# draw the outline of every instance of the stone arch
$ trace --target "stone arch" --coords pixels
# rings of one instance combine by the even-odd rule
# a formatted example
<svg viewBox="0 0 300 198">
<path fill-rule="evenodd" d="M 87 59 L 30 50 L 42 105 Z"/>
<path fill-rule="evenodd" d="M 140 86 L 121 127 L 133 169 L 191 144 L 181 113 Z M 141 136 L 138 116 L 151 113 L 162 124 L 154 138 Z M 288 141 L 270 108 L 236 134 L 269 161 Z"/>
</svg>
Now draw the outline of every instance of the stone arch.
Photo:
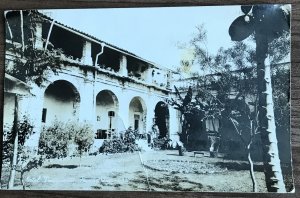
<svg viewBox="0 0 300 198">
<path fill-rule="evenodd" d="M 158 138 L 162 138 L 170 136 L 169 135 L 169 112 L 168 105 L 164 102 L 161 101 L 157 103 L 154 110 L 155 115 L 155 119 L 154 123 L 158 130 Z"/>
<path fill-rule="evenodd" d="M 80 95 L 78 91 L 74 85 L 70 82 L 65 80 L 57 80 L 52 83 L 45 89 L 44 96 L 44 100 L 42 114 L 42 122 L 48 125 L 52 123 L 56 119 L 63 122 L 72 121 L 76 121 L 78 120 L 80 100 Z"/>
<path fill-rule="evenodd" d="M 147 110 L 146 105 L 144 101 L 141 97 L 135 96 L 137 97 L 132 98 L 132 99 L 129 104 L 129 126 L 131 126 L 134 130 L 138 130 L 140 134 L 141 133 L 145 133 L 146 132 L 146 128 Z"/>
<path fill-rule="evenodd" d="M 117 97 L 112 91 L 108 90 L 104 89 L 106 90 L 101 90 L 96 96 L 96 121 L 97 133 L 96 138 L 99 139 L 105 139 L 111 137 L 111 132 L 118 132 L 119 125 L 118 116 L 119 106 L 119 102 Z"/>
</svg>

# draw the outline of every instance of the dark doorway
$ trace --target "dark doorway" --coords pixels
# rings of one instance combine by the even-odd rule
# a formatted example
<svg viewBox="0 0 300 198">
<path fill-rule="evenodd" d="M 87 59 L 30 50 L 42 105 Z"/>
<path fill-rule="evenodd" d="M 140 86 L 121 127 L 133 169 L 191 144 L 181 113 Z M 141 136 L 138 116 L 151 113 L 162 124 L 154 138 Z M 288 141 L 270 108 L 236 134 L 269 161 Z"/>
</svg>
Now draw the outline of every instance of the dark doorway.
<svg viewBox="0 0 300 198">
<path fill-rule="evenodd" d="M 167 137 L 167 136 L 169 132 L 169 112 L 167 104 L 163 102 L 158 102 L 155 108 L 155 123 L 157 126 L 159 131 L 159 135 L 158 138 L 162 138 Z"/>
</svg>

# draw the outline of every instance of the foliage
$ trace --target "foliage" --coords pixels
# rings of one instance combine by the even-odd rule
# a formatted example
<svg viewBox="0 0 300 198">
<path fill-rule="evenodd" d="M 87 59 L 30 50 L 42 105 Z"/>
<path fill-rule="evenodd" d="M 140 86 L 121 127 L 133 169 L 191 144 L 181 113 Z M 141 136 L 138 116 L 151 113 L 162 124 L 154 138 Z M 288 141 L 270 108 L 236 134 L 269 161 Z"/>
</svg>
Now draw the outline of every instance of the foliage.
<svg viewBox="0 0 300 198">
<path fill-rule="evenodd" d="M 67 130 L 65 130 L 64 123 L 57 120 L 55 120 L 52 124 L 52 125 L 48 127 L 44 127 L 41 133 L 39 143 L 39 154 L 45 155 L 47 159 L 48 158 L 57 158 L 66 157 L 68 152 L 68 146 L 70 141 L 70 137 Z"/>
<path fill-rule="evenodd" d="M 91 126 L 86 123 L 85 122 L 82 126 L 78 127 L 78 129 L 74 131 L 76 131 L 74 141 L 76 143 L 78 152 L 81 157 L 82 153 L 87 152 L 90 148 L 91 146 L 94 142 L 94 134 L 92 129 Z"/>
<path fill-rule="evenodd" d="M 215 117 L 230 123 L 229 116 L 248 125 L 245 129 L 243 134 L 246 135 L 249 131 L 249 127 L 250 119 L 244 114 L 243 119 L 234 117 L 231 111 L 239 111 L 239 109 L 231 109 L 234 107 L 243 108 L 243 105 L 236 105 L 247 98 L 247 102 L 250 102 L 252 112 L 257 103 L 257 77 L 255 65 L 256 63 L 256 53 L 252 46 L 242 42 L 234 42 L 232 47 L 226 49 L 220 48 L 215 56 L 207 52 L 206 41 L 206 32 L 203 26 L 198 26 L 196 35 L 188 44 L 184 45 L 188 50 L 192 49 L 194 50 L 192 59 L 190 61 L 189 66 L 194 66 L 199 68 L 202 74 L 195 74 L 190 78 L 198 80 L 196 85 L 189 88 L 185 97 L 189 99 L 189 104 L 183 105 L 184 98 L 181 95 L 179 88 L 175 87 L 176 97 L 168 101 L 169 104 L 181 112 L 182 133 L 180 135 L 182 140 L 182 136 L 190 136 L 195 126 L 195 119 L 203 120 Z M 286 33 L 274 40 L 269 46 L 269 56 L 271 65 L 281 61 L 288 55 L 289 51 L 290 35 Z M 284 106 L 286 113 L 280 112 L 287 116 L 289 106 L 286 102 L 287 97 L 285 93 L 288 89 L 289 83 L 283 79 L 280 81 L 288 83 L 281 83 L 277 79 L 273 90 L 275 95 L 281 95 L 280 98 L 281 103 L 277 106 L 277 97 L 274 97 L 275 109 Z M 279 74 L 288 74 L 289 71 L 283 68 L 278 72 L 278 66 L 273 66 L 271 69 L 280 79 Z M 277 124 L 283 121 L 283 116 L 279 116 L 276 120 Z M 274 111 L 279 113 L 283 108 Z M 287 80 L 289 75 L 285 75 Z M 253 36 L 250 41 L 253 41 Z"/>
<path fill-rule="evenodd" d="M 23 119 L 18 120 L 17 124 L 10 129 L 8 128 L 10 127 L 3 127 L 7 130 L 4 130 L 4 134 L 3 149 L 3 157 L 4 161 L 6 159 L 10 160 L 13 156 L 13 148 L 14 142 L 16 135 L 16 130 L 18 133 L 18 143 L 19 147 L 20 147 L 24 146 L 25 142 L 33 132 L 33 127 L 32 123 L 30 123 L 26 115 L 25 115 L 21 118 Z M 22 150 L 23 149 L 18 149 L 19 152 L 21 152 Z M 21 153 L 18 153 L 18 154 L 19 155 Z"/>
<path fill-rule="evenodd" d="M 34 127 L 25 114 L 17 123 L 16 126 L 13 126 L 10 131 L 9 128 L 11 128 L 6 125 L 4 128 L 7 130 L 4 130 L 3 153 L 3 158 L 4 162 L 11 163 L 12 163 L 12 159 L 15 154 L 17 155 L 16 170 L 17 171 L 21 173 L 20 179 L 23 186 L 23 188 L 25 191 L 24 174 L 34 168 L 37 168 L 43 164 L 44 160 L 45 159 L 41 156 L 37 156 L 28 146 L 24 146 L 26 141 L 30 136 L 33 132 Z M 16 137 L 16 131 L 18 134 L 18 146 L 17 153 L 14 153 L 14 141 Z"/>
<path fill-rule="evenodd" d="M 93 132 L 90 126 L 86 123 L 77 123 L 73 122 L 65 123 L 55 120 L 50 126 L 44 127 L 40 136 L 39 145 L 39 153 L 46 156 L 46 158 L 59 158 L 66 157 L 71 154 L 71 146 L 76 143 L 78 152 L 81 155 L 88 150 L 93 143 Z"/>
<path fill-rule="evenodd" d="M 276 126 L 285 129 L 289 135 L 290 127 L 289 121 L 290 115 L 290 69 L 286 69 L 284 65 L 279 65 L 274 68 L 272 77 L 273 91 L 274 110 L 276 117 Z"/>
<path fill-rule="evenodd" d="M 123 140 L 121 139 L 113 139 L 109 140 L 104 140 L 103 144 L 102 145 L 99 150 L 100 153 L 119 153 L 126 152 L 127 150 L 127 148 Z"/>
<path fill-rule="evenodd" d="M 164 150 L 169 148 L 170 147 L 169 144 L 171 140 L 166 137 L 162 137 L 164 138 L 153 138 L 153 146 L 154 148 Z"/>
<path fill-rule="evenodd" d="M 16 170 L 16 171 L 20 172 L 21 176 L 20 177 L 21 183 L 24 191 L 26 188 L 26 184 L 24 178 L 24 174 L 35 168 L 42 166 L 45 160 L 44 156 L 40 155 L 35 155 L 29 147 L 21 146 L 20 148 L 19 146 L 20 155 L 19 153 L 18 160 Z"/>
<path fill-rule="evenodd" d="M 36 168 L 42 165 L 44 161 L 44 157 L 41 155 L 34 155 L 31 150 L 27 145 L 27 147 L 23 146 L 24 147 L 20 148 L 20 156 L 18 159 L 18 164 L 20 164 L 18 169 L 17 170 L 17 171 L 22 172 L 27 172 L 34 168 Z"/>
<path fill-rule="evenodd" d="M 266 186 L 269 192 L 286 192 L 281 171 L 281 166 L 279 162 L 279 153 L 277 143 L 276 125 L 275 123 L 276 115 L 274 115 L 271 71 L 268 66 L 265 65 L 265 60 L 270 52 L 268 50 L 272 49 L 270 44 L 277 38 L 281 36 L 286 32 L 286 34 L 290 34 L 290 26 L 289 22 L 290 18 L 290 8 L 286 9 L 281 5 L 253 5 L 248 6 L 242 6 L 243 15 L 233 21 L 229 28 L 229 34 L 232 40 L 237 41 L 241 41 L 254 34 L 256 45 L 257 80 L 258 100 L 258 130 L 261 135 L 263 155 L 263 159 L 265 171 Z M 279 44 L 273 50 L 278 55 L 273 57 L 272 63 L 278 59 L 282 59 L 282 55 L 278 53 L 281 49 Z"/>
<path fill-rule="evenodd" d="M 62 51 L 53 49 L 44 51 L 45 50 L 36 49 L 30 44 L 28 44 L 25 49 L 23 58 L 19 57 L 14 57 L 13 62 L 14 66 L 11 68 L 7 68 L 6 72 L 11 75 L 23 81 L 28 82 L 32 81 L 38 85 L 40 85 L 47 79 L 47 75 L 52 71 L 56 74 L 57 70 L 61 68 L 61 63 L 59 58 Z M 20 53 L 20 49 L 14 49 L 16 54 Z"/>
<path fill-rule="evenodd" d="M 124 141 L 126 145 L 126 143 L 129 144 L 135 143 L 135 140 L 138 139 L 139 139 L 139 134 L 138 130 L 133 130 L 132 127 L 130 127 L 125 131 L 124 136 Z"/>
<path fill-rule="evenodd" d="M 226 49 L 220 48 L 218 52 L 215 56 L 208 53 L 205 45 L 203 46 L 206 40 L 204 28 L 197 28 L 199 34 L 190 42 L 191 46 L 194 50 L 194 57 L 189 63 L 199 65 L 203 75 L 194 75 L 198 80 L 197 86 L 193 87 L 193 92 L 196 92 L 195 100 L 192 99 L 188 109 L 181 110 L 184 108 L 179 108 L 182 98 L 177 88 L 175 88 L 176 94 L 179 99 L 173 100 L 169 104 L 179 109 L 185 118 L 182 124 L 183 128 L 187 125 L 186 134 L 188 137 L 194 121 L 188 117 L 194 118 L 197 113 L 203 116 L 201 120 L 219 118 L 224 124 L 229 121 L 243 144 L 248 156 L 249 163 L 252 167 L 251 178 L 253 182 L 254 191 L 256 190 L 255 183 L 255 178 L 253 172 L 253 166 L 251 158 L 251 146 L 255 143 L 257 131 L 258 122 L 256 118 L 258 101 L 257 100 L 257 71 L 255 67 L 257 57 L 254 49 L 242 42 L 235 42 L 232 48 Z M 286 127 L 287 132 L 290 127 L 285 125 L 290 123 L 282 115 L 289 119 L 289 105 L 286 99 L 288 98 L 285 93 L 289 88 L 289 83 L 281 83 L 287 81 L 278 75 L 281 74 L 288 80 L 288 70 L 284 69 L 276 73 L 277 67 L 271 67 L 272 71 L 275 71 L 276 77 L 274 88 L 277 90 L 273 91 L 275 107 L 276 118 L 277 123 L 283 123 Z M 289 34 L 286 33 L 272 41 L 269 46 L 269 55 L 270 63 L 274 64 L 284 59 L 289 54 Z M 246 102 L 245 98 L 250 99 L 249 105 L 251 106 L 251 112 Z M 192 89 L 190 87 L 188 92 Z M 222 128 L 219 130 L 222 132 Z M 186 65 L 181 66 L 186 67 Z"/>
<path fill-rule="evenodd" d="M 35 43 L 37 38 L 35 34 L 37 28 L 37 24 L 42 22 L 43 20 L 39 14 L 34 11 L 30 11 L 26 12 L 23 12 L 24 17 L 24 21 L 19 22 L 23 24 L 23 29 L 17 26 L 21 25 L 17 20 L 13 20 L 19 17 L 14 15 L 10 17 L 6 17 L 8 27 L 6 29 L 11 26 L 11 35 L 12 33 L 11 43 L 7 43 L 6 48 L 14 54 L 12 59 L 13 65 L 12 67 L 6 67 L 6 72 L 15 77 L 23 81 L 28 82 L 33 82 L 40 86 L 46 79 L 48 74 L 51 72 L 57 73 L 57 72 L 61 67 L 61 62 L 60 57 L 63 52 L 61 49 L 55 49 L 52 47 L 48 47 L 47 49 L 43 49 L 37 48 Z M 20 36 L 23 31 L 23 38 Z M 43 42 L 46 41 L 42 38 Z M 17 43 L 20 42 L 21 44 Z"/>
<path fill-rule="evenodd" d="M 138 138 L 139 139 L 138 131 L 134 130 L 130 127 L 125 131 L 124 135 L 124 139 L 117 138 L 109 140 L 105 140 L 99 150 L 100 153 L 114 153 L 131 152 L 138 151 L 140 150 L 138 146 L 135 142 Z"/>
</svg>

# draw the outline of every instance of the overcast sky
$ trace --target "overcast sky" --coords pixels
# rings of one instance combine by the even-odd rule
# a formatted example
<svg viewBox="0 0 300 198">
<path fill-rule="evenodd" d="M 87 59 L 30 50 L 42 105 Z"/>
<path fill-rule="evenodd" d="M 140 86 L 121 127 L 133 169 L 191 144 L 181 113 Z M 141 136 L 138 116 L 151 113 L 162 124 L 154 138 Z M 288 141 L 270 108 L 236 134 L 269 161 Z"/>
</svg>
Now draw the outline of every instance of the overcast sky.
<svg viewBox="0 0 300 198">
<path fill-rule="evenodd" d="M 196 32 L 196 26 L 203 24 L 207 32 L 207 44 L 209 52 L 214 53 L 221 47 L 229 47 L 232 43 L 228 34 L 228 29 L 232 21 L 237 17 L 241 15 L 240 6 L 207 6 L 205 7 L 184 7 L 162 8 L 126 8 L 104 9 L 78 9 L 44 10 L 49 16 L 62 23 L 69 26 L 94 36 L 102 40 L 134 53 L 146 59 L 165 67 L 172 68 L 179 66 L 179 62 L 184 52 L 177 47 L 178 43 L 187 42 L 191 39 Z"/>
</svg>

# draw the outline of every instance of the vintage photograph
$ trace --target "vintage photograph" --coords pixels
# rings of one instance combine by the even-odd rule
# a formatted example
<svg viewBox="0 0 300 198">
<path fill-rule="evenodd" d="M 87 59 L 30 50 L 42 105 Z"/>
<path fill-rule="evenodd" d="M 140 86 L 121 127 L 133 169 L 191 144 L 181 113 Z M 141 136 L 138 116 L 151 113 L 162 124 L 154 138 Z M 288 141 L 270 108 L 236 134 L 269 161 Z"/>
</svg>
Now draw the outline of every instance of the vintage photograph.
<svg viewBox="0 0 300 198">
<path fill-rule="evenodd" d="M 2 158 L 0 164 L 1 176 L 0 188 L 14 190 L 80 190 L 103 191 L 183 191 L 206 192 L 273 192 L 286 193 L 294 192 L 292 168 L 290 134 L 290 70 L 291 64 L 290 25 L 291 5 L 275 4 L 256 5 L 131 8 L 68 9 L 27 10 L 8 10 L 3 13 L 5 17 L 5 58 L 3 130 Z"/>
</svg>

